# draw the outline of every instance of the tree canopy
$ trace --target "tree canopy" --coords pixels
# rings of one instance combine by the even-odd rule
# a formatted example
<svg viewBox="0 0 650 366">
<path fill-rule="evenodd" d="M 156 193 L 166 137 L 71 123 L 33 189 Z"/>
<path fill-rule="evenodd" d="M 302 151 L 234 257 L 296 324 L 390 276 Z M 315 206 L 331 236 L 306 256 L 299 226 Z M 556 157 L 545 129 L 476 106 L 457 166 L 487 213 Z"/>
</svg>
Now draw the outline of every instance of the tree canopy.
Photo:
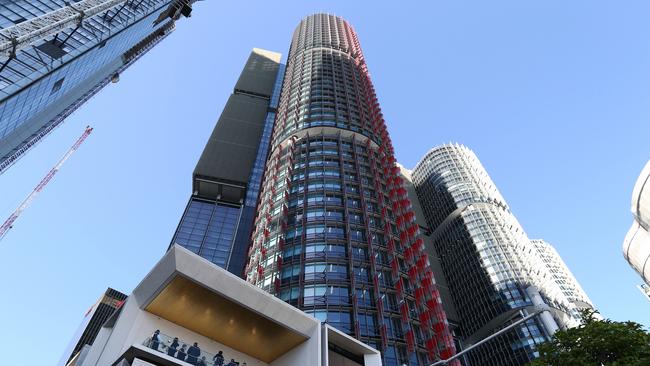
<svg viewBox="0 0 650 366">
<path fill-rule="evenodd" d="M 565 330 L 557 331 L 549 342 L 539 347 L 540 357 L 528 364 L 531 366 L 554 365 L 568 366 L 589 365 L 634 366 L 650 365 L 650 335 L 641 324 L 632 321 L 618 322 L 607 319 L 601 320 L 594 315 L 598 312 L 588 308 L 582 312 L 583 322 L 581 326 Z"/>
</svg>

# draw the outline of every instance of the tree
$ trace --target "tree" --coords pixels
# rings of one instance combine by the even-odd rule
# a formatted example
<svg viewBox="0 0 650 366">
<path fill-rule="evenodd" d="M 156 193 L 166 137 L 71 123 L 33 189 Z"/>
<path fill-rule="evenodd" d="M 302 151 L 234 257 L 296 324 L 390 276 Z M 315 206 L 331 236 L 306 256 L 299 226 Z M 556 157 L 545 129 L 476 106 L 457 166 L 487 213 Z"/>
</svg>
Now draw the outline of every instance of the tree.
<svg viewBox="0 0 650 366">
<path fill-rule="evenodd" d="M 562 331 L 557 331 L 549 342 L 539 346 L 540 357 L 528 364 L 532 366 L 573 366 L 592 365 L 633 366 L 650 365 L 650 333 L 644 330 L 643 326 L 633 321 L 618 322 L 607 319 L 601 320 L 595 317 L 596 311 L 591 309 L 582 311 L 583 324 L 578 327 L 572 328 Z"/>
</svg>

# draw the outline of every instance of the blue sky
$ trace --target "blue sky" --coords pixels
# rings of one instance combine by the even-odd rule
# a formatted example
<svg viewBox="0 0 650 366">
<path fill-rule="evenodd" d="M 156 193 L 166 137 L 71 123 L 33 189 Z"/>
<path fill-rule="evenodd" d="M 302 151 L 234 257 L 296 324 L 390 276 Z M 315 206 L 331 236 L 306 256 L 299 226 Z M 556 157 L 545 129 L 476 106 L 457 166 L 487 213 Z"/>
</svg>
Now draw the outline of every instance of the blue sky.
<svg viewBox="0 0 650 366">
<path fill-rule="evenodd" d="M 603 1 L 432 1 L 412 2 L 310 1 L 254 2 L 208 0 L 197 4 L 192 19 L 182 19 L 172 35 L 86 105 L 0 179 L 0 218 L 7 217 L 90 123 L 96 130 L 19 220 L 1 244 L 0 275 L 4 280 L 0 314 L 0 342 L 5 350 L 2 361 L 47 365 L 56 363 L 89 306 L 109 286 L 129 293 L 165 251 L 191 192 L 191 172 L 252 47 L 259 47 L 286 53 L 293 29 L 302 17 L 315 12 L 330 12 L 347 18 L 357 29 L 400 163 L 411 168 L 429 148 L 444 142 L 459 142 L 473 148 L 531 238 L 543 238 L 554 245 L 604 316 L 619 320 L 633 320 L 650 327 L 650 304 L 635 287 L 640 281 L 621 256 L 622 241 L 632 221 L 630 205 L 632 187 L 644 163 L 650 158 L 650 24 L 647 20 L 650 4 L 646 1 L 607 2 Z"/>
</svg>

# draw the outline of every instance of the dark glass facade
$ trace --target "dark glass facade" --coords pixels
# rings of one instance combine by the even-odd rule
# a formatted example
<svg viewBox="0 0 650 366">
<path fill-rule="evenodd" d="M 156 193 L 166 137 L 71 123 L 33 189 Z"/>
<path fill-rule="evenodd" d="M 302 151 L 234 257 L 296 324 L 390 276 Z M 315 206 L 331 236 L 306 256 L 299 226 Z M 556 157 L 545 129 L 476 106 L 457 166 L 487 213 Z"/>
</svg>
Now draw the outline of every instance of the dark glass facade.
<svg viewBox="0 0 650 366">
<path fill-rule="evenodd" d="M 38 142 L 77 108 L 108 83 L 111 78 L 119 73 L 174 29 L 174 18 L 169 12 L 177 0 L 153 0 L 149 1 L 126 1 L 94 16 L 85 18 L 79 27 L 72 26 L 54 35 L 50 35 L 17 52 L 14 56 L 0 55 L 0 173 L 11 165 L 28 149 Z M 66 7 L 68 2 L 62 0 L 16 1 L 0 2 L 0 32 L 9 33 L 13 26 Z"/>
<path fill-rule="evenodd" d="M 547 341 L 558 326 L 578 325 L 573 317 L 575 306 L 553 280 L 552 272 L 537 251 L 474 153 L 463 145 L 445 145 L 431 149 L 417 165 L 412 176 L 423 212 L 432 233 L 430 237 L 442 267 L 458 316 L 460 338 L 467 344 L 473 344 L 532 312 L 540 305 L 549 306 L 555 310 L 552 317 L 548 312 L 533 318 L 504 334 L 466 354 L 471 365 L 523 365 L 536 358 L 538 345 Z M 545 304 L 535 303 L 538 296 Z"/>
<path fill-rule="evenodd" d="M 344 19 L 330 15 L 318 14 L 304 19 L 294 32 L 262 185 L 246 273 L 247 280 L 322 320 L 382 351 L 385 365 L 427 365 L 436 359 L 449 357 L 455 352 L 447 321 L 408 197 L 393 156 L 393 150 L 355 31 Z"/>
<path fill-rule="evenodd" d="M 216 202 L 206 201 L 196 198 L 191 198 L 172 242 L 179 244 L 197 254 L 222 267 L 226 268 L 231 254 L 237 226 L 241 213 L 241 207 L 222 204 Z"/>
<path fill-rule="evenodd" d="M 268 155 L 270 139 L 276 114 L 285 69 L 284 65 L 280 63 L 277 76 L 269 104 L 268 112 L 265 119 L 263 132 L 261 137 L 259 146 L 248 183 L 240 220 L 228 267 L 229 271 L 240 276 L 244 277 L 244 269 L 247 261 L 248 249 L 250 245 L 250 239 L 256 214 L 256 210 L 266 159 Z"/>
<path fill-rule="evenodd" d="M 246 111 L 227 106 L 213 134 L 218 139 L 208 142 L 201 159 L 210 162 L 205 164 L 200 161 L 195 172 L 195 180 L 200 179 L 202 183 L 241 187 L 236 195 L 215 194 L 212 189 L 202 189 L 200 183 L 195 185 L 196 190 L 192 196 L 174 236 L 171 244 L 178 244 L 239 276 L 242 276 L 248 250 L 264 168 L 284 74 L 284 65 L 278 63 L 280 55 L 276 53 L 278 62 L 268 60 L 264 55 L 264 50 L 254 50 L 242 74 L 233 94 L 237 99 L 262 101 L 263 105 L 259 116 L 248 116 Z M 229 117 L 241 128 L 242 122 L 248 123 L 259 122 L 260 126 L 259 133 L 244 137 L 254 151 L 249 158 L 239 157 L 228 150 L 227 142 L 237 142 L 245 133 L 227 134 L 218 129 L 220 123 L 226 125 L 230 122 Z M 245 167 L 241 176 L 229 175 L 228 167 L 213 159 L 225 153 L 229 154 L 229 160 Z M 260 67 L 265 70 L 262 76 L 254 74 L 260 70 L 250 70 L 265 62 L 274 67 Z M 231 99 L 228 103 L 237 103 Z"/>
<path fill-rule="evenodd" d="M 120 308 L 128 296 L 109 287 L 104 294 L 99 299 L 88 311 L 85 315 L 82 323 L 78 329 L 69 346 L 59 363 L 60 366 L 66 365 L 84 346 L 93 344 L 102 326 L 106 321 L 116 310 Z"/>
</svg>

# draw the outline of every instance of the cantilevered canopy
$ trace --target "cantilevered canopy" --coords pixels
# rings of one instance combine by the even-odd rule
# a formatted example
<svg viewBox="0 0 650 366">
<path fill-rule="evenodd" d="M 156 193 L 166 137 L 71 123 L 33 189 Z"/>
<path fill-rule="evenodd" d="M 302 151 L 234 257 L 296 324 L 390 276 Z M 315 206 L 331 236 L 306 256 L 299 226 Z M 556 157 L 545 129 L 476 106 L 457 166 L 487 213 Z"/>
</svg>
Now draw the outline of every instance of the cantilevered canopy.
<svg viewBox="0 0 650 366">
<path fill-rule="evenodd" d="M 179 246 L 174 246 L 138 286 L 133 293 L 139 307 L 153 314 L 236 350 L 268 363 L 276 359 L 311 337 L 320 328 L 320 322 L 260 289 L 255 287 L 204 259 Z"/>
<path fill-rule="evenodd" d="M 268 363 L 279 357 L 307 339 L 304 335 L 295 332 L 234 302 L 229 300 L 182 276 L 176 276 L 145 309 L 149 312 L 246 354 Z"/>
</svg>

